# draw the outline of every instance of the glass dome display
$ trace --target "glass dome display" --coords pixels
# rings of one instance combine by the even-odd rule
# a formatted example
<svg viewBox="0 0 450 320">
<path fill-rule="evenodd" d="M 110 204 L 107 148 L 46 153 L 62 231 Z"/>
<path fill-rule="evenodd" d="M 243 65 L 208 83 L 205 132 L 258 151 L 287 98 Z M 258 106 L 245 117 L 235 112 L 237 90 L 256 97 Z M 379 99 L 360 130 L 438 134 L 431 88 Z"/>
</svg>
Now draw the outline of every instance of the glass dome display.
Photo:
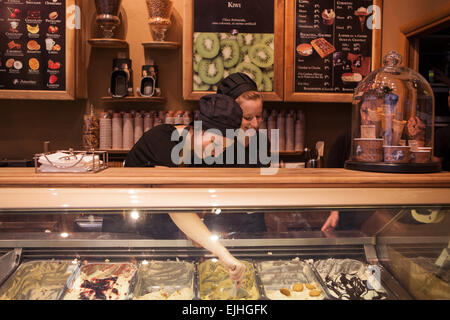
<svg viewBox="0 0 450 320">
<path fill-rule="evenodd" d="M 412 70 L 401 66 L 402 58 L 397 52 L 391 51 L 383 59 L 383 67 L 369 74 L 356 88 L 353 99 L 352 116 L 352 146 L 350 158 L 346 163 L 346 169 L 386 172 L 440 172 L 440 164 L 432 161 L 433 157 L 434 115 L 434 95 L 429 83 L 419 74 Z"/>
</svg>

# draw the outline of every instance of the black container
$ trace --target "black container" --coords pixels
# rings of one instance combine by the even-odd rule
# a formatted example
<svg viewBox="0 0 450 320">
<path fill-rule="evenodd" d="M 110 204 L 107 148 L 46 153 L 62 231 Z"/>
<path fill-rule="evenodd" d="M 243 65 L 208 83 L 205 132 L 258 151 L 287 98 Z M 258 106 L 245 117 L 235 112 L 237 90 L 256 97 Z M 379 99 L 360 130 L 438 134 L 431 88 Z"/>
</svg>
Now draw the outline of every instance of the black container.
<svg viewBox="0 0 450 320">
<path fill-rule="evenodd" d="M 133 82 L 132 63 L 131 59 L 113 59 L 113 71 L 111 75 L 111 79 L 109 93 L 112 97 L 117 98 L 122 98 L 129 95 L 133 95 Z"/>
<path fill-rule="evenodd" d="M 155 95 L 159 95 L 158 74 L 158 65 L 142 65 L 142 77 L 141 81 L 140 86 L 137 90 L 138 94 L 145 97 L 150 97 Z"/>
</svg>

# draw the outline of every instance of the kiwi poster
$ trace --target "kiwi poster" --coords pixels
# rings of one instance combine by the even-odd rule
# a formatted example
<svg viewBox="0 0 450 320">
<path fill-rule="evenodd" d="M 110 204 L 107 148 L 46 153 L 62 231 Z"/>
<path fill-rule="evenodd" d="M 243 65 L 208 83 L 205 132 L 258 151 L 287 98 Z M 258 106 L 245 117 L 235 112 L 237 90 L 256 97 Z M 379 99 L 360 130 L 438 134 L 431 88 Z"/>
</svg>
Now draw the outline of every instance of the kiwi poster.
<svg viewBox="0 0 450 320">
<path fill-rule="evenodd" d="M 273 92 L 274 66 L 274 0 L 234 0 L 230 1 L 216 0 L 194 0 L 193 66 L 193 91 L 216 91 L 219 82 L 230 74 L 236 72 L 242 72 L 248 74 L 257 84 L 259 91 L 268 92 Z"/>
<path fill-rule="evenodd" d="M 65 91 L 66 87 L 65 54 L 66 0 L 1 0 L 0 5 L 0 89 L 11 90 Z"/>
<path fill-rule="evenodd" d="M 318 93 L 322 92 L 335 93 L 352 93 L 356 87 L 371 71 L 372 60 L 373 14 L 373 0 L 296 0 L 295 79 L 295 92 Z"/>
</svg>

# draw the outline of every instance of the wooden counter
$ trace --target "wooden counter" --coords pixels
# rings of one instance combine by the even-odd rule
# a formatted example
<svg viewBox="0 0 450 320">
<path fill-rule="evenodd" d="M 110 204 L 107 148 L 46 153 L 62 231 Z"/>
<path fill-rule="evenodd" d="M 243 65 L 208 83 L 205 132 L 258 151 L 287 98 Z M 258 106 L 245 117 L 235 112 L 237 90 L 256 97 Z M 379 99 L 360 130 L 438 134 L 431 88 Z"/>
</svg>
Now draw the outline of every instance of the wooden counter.
<svg viewBox="0 0 450 320">
<path fill-rule="evenodd" d="M 427 174 L 398 174 L 365 172 L 340 169 L 280 169 L 276 175 L 261 175 L 260 169 L 235 169 L 173 168 L 110 168 L 94 174 L 75 174 L 35 173 L 34 168 L 0 168 L 0 187 L 104 187 L 181 188 L 185 187 L 246 188 L 320 188 L 328 187 L 347 188 L 400 188 L 419 187 L 450 188 L 450 172 Z"/>
</svg>

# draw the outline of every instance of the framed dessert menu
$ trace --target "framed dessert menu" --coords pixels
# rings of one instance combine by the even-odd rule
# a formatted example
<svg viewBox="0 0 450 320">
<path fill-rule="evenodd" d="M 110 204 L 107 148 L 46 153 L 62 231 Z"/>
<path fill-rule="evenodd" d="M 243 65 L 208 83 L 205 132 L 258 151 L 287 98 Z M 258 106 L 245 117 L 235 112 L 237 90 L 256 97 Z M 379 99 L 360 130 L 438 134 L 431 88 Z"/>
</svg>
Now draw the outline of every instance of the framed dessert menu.
<svg viewBox="0 0 450 320">
<path fill-rule="evenodd" d="M 75 0 L 0 0 L 0 99 L 64 100 L 74 99 L 75 91 L 75 37 L 74 10 Z"/>
<path fill-rule="evenodd" d="M 382 0 L 286 0 L 285 63 L 285 101 L 323 102 L 351 102 L 354 90 L 361 81 L 372 71 L 378 68 L 381 64 L 381 42 Z"/>
<path fill-rule="evenodd" d="M 283 101 L 284 63 L 284 0 L 186 0 L 183 39 L 183 95 L 185 100 L 198 100 L 204 95 L 216 92 L 217 86 L 222 79 L 235 72 L 242 72 L 247 74 L 255 81 L 265 100 L 274 101 Z"/>
</svg>

